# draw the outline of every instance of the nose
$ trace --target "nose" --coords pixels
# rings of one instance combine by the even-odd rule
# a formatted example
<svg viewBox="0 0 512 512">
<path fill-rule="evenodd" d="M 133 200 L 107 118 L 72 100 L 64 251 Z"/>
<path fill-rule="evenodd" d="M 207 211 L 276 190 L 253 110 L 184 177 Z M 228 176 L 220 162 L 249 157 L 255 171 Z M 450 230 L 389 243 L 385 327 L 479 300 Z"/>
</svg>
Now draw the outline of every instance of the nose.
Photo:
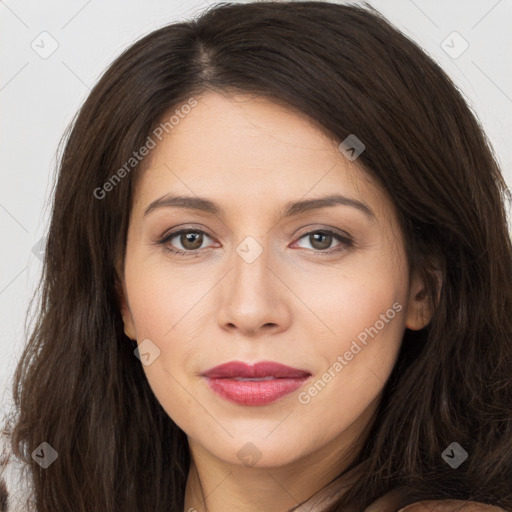
<svg viewBox="0 0 512 512">
<path fill-rule="evenodd" d="M 250 237 L 245 242 L 239 245 L 232 256 L 230 270 L 220 284 L 220 297 L 218 313 L 218 321 L 221 328 L 230 331 L 237 332 L 245 337 L 256 337 L 260 335 L 276 334 L 288 328 L 291 316 L 290 307 L 290 298 L 293 294 L 286 285 L 276 258 L 272 257 L 270 249 L 254 238 Z"/>
</svg>

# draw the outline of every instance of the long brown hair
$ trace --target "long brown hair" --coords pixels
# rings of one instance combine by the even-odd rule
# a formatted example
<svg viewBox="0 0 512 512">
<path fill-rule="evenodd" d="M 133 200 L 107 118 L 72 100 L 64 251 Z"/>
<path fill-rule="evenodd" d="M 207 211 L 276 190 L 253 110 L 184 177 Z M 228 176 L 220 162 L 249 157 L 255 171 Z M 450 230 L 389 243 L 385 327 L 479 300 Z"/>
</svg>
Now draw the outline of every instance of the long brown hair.
<svg viewBox="0 0 512 512">
<path fill-rule="evenodd" d="M 38 314 L 14 377 L 13 393 L 16 415 L 11 431 L 13 453 L 31 467 L 37 512 L 182 512 L 190 459 L 186 435 L 165 412 L 156 399 L 123 328 L 117 292 L 119 260 L 123 260 L 134 185 L 140 164 L 128 169 L 101 199 L 96 192 L 125 164 L 169 112 L 205 91 L 248 92 L 285 104 L 309 116 L 338 143 L 354 133 L 367 147 L 358 160 L 392 198 L 399 215 L 411 271 L 418 270 L 424 279 L 434 312 L 431 322 L 421 331 L 405 331 L 399 356 L 385 388 L 377 415 L 355 463 L 366 468 L 354 485 L 329 510 L 360 510 L 396 486 L 408 489 L 412 500 L 449 498 L 480 501 L 512 509 L 512 254 L 505 207 L 507 188 L 481 126 L 450 79 L 432 59 L 368 5 L 344 5 L 316 2 L 267 2 L 215 5 L 192 21 L 171 24 L 146 35 L 118 57 L 95 86 L 76 117 L 61 155 L 41 282 Z M 455 441 L 469 453 L 466 461 L 455 470 L 443 460 L 442 452 Z M 44 441 L 58 451 L 58 459 L 44 470 L 30 454 Z"/>
</svg>

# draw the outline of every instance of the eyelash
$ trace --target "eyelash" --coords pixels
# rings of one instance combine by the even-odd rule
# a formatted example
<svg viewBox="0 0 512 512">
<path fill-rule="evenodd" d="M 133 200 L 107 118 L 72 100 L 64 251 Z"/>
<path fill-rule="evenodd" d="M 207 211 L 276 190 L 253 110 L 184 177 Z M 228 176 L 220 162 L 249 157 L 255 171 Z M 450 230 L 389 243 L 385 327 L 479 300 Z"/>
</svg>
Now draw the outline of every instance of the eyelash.
<svg viewBox="0 0 512 512">
<path fill-rule="evenodd" d="M 184 233 L 203 234 L 210 238 L 214 238 L 204 231 L 199 229 L 186 228 L 185 228 L 171 232 L 158 241 L 157 244 L 164 246 L 165 250 L 173 254 L 179 255 L 183 255 L 187 257 L 196 257 L 201 255 L 201 251 L 195 250 L 184 251 L 170 247 L 169 242 L 175 237 Z M 337 248 L 326 250 L 311 250 L 307 249 L 308 252 L 311 251 L 319 256 L 332 254 L 345 251 L 354 245 L 352 238 L 348 236 L 343 236 L 336 232 L 326 229 L 318 229 L 302 234 L 298 240 L 313 234 L 331 235 L 345 246 L 344 248 Z"/>
</svg>

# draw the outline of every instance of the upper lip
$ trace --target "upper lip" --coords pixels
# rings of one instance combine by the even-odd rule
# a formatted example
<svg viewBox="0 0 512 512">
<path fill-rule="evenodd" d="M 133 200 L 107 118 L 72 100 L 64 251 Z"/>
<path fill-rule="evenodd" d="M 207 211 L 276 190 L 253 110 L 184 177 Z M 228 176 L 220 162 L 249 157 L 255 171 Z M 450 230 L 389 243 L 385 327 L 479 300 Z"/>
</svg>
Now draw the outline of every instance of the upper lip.
<svg viewBox="0 0 512 512">
<path fill-rule="evenodd" d="M 232 361 L 214 367 L 201 374 L 209 378 L 234 378 L 238 377 L 247 378 L 254 378 L 267 377 L 271 376 L 277 378 L 302 378 L 310 376 L 310 372 L 271 361 L 263 361 L 252 365 L 239 361 Z"/>
</svg>

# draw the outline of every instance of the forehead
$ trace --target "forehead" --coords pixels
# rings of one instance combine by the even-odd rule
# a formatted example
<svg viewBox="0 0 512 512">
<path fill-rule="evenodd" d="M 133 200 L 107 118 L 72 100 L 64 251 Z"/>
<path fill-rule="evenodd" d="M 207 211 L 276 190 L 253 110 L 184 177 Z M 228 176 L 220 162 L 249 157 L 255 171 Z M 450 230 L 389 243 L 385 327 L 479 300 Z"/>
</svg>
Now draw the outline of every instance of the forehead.
<svg viewBox="0 0 512 512">
<path fill-rule="evenodd" d="M 156 145 L 143 163 L 135 200 L 143 206 L 167 193 L 222 197 L 222 203 L 260 207 L 265 204 L 269 206 L 292 201 L 337 193 L 374 204 L 374 210 L 391 208 L 389 199 L 366 171 L 355 161 L 350 161 L 338 150 L 338 142 L 306 115 L 262 97 L 241 94 L 229 96 L 212 92 L 196 97 L 197 105 L 180 118 Z M 180 109 L 178 104 L 172 110 Z"/>
</svg>

